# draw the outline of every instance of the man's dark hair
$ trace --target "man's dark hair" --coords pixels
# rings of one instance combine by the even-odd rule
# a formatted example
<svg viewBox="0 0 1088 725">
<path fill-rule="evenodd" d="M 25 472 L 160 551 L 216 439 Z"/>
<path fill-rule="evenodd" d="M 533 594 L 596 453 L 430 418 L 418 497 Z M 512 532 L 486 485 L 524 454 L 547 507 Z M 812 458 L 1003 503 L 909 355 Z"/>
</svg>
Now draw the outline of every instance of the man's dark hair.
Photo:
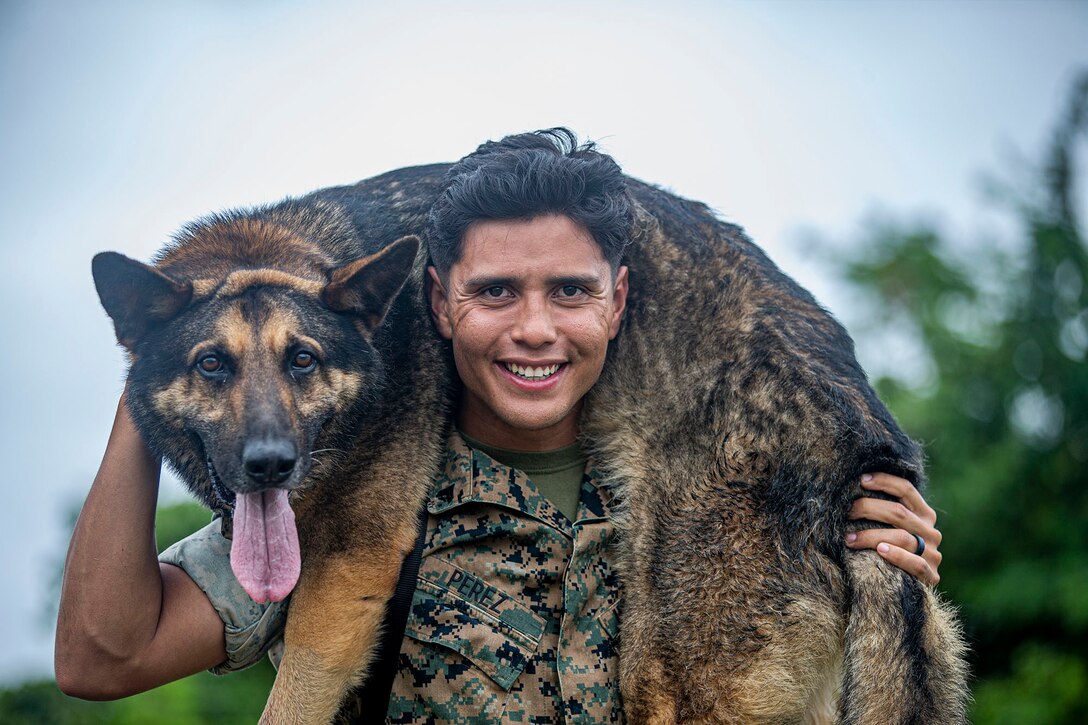
<svg viewBox="0 0 1088 725">
<path fill-rule="evenodd" d="M 560 127 L 508 136 L 499 141 L 488 141 L 453 166 L 448 173 L 446 188 L 430 210 L 428 245 L 431 259 L 441 278 L 446 279 L 450 268 L 460 257 L 462 238 L 469 225 L 478 220 L 530 219 L 539 215 L 553 213 L 565 215 L 586 228 L 600 247 L 614 274 L 618 268 L 631 231 L 634 214 L 624 175 L 615 160 L 598 150 L 593 142 L 578 144 L 577 136 L 567 128 Z"/>
</svg>

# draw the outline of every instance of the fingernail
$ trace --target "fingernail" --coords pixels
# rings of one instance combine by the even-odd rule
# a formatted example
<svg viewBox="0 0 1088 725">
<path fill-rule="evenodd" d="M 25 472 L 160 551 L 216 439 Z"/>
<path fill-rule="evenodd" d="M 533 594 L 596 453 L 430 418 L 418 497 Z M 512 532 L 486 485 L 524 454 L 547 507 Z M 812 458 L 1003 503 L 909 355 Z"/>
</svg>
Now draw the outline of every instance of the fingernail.
<svg viewBox="0 0 1088 725">
<path fill-rule="evenodd" d="M 846 537 L 846 542 L 850 543 L 854 542 L 857 538 L 857 534 L 855 533 L 848 533 Z"/>
<path fill-rule="evenodd" d="M 882 543 L 878 545 L 877 550 L 881 553 L 887 553 L 890 551 L 890 547 L 887 543 Z"/>
<path fill-rule="evenodd" d="M 873 475 L 868 473 L 862 475 L 861 479 L 863 482 L 867 482 L 872 481 L 873 477 Z"/>
</svg>

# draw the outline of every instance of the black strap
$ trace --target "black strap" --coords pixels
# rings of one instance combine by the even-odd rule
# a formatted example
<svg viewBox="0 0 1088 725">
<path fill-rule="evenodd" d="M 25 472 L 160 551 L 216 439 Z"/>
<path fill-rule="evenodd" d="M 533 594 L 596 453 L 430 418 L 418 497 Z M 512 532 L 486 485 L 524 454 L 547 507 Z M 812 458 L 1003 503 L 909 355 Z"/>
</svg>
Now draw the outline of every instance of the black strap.
<svg viewBox="0 0 1088 725">
<path fill-rule="evenodd" d="M 414 548 L 404 560 L 394 594 L 387 605 L 382 635 L 378 645 L 377 656 L 370 670 L 371 674 L 361 689 L 356 692 L 361 710 L 353 721 L 363 723 L 380 723 L 385 721 L 393 681 L 398 669 L 399 654 L 411 605 L 416 587 L 416 581 L 427 531 L 427 511 L 424 507 L 419 516 L 417 541 Z"/>
</svg>

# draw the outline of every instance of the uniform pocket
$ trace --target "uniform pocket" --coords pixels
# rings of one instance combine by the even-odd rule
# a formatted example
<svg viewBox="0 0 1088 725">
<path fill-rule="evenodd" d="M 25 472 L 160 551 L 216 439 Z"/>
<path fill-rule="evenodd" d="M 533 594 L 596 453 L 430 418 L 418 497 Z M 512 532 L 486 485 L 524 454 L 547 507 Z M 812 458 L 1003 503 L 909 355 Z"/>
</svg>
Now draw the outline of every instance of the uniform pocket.
<svg viewBox="0 0 1088 725">
<path fill-rule="evenodd" d="M 615 639 L 619 636 L 620 619 L 619 617 L 622 600 L 618 600 L 596 612 L 595 618 L 609 638 Z"/>
<path fill-rule="evenodd" d="M 406 635 L 419 641 L 429 643 L 456 653 L 468 661 L 503 690 L 509 690 L 536 652 L 545 629 L 545 621 L 506 593 L 487 583 L 479 577 L 437 557 L 427 558 L 421 567 L 406 628 Z M 452 688 L 457 688 L 457 678 L 466 676 L 463 666 L 451 661 L 451 668 L 446 678 Z"/>
</svg>

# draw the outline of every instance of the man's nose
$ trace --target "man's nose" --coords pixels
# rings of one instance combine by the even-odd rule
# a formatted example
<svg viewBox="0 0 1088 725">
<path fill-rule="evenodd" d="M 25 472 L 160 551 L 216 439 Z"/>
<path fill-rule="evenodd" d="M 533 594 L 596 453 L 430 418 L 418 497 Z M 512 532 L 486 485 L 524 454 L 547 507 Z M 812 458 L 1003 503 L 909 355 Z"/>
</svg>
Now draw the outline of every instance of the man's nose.
<svg viewBox="0 0 1088 725">
<path fill-rule="evenodd" d="M 536 299 L 534 295 L 522 300 L 518 310 L 518 317 L 511 333 L 513 340 L 531 347 L 538 347 L 555 342 L 557 338 L 557 332 L 551 310 L 546 300 Z"/>
</svg>

